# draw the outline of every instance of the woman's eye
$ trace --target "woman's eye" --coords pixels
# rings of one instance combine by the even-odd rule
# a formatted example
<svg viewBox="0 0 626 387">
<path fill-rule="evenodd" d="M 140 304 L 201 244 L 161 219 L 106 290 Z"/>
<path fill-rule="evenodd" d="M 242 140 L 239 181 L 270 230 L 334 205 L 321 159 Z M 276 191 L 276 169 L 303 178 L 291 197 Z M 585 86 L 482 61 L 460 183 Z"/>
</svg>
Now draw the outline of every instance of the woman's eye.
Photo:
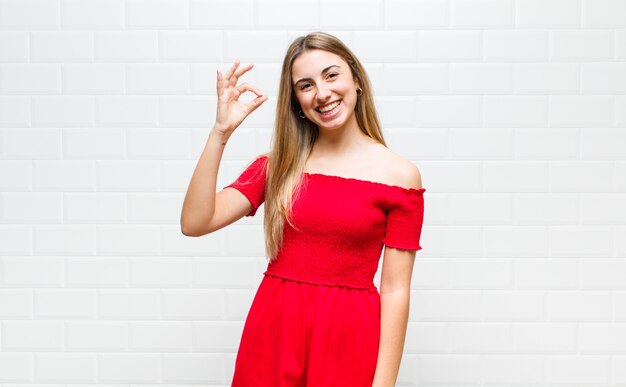
<svg viewBox="0 0 626 387">
<path fill-rule="evenodd" d="M 311 83 L 306 83 L 301 86 L 300 85 L 300 90 L 304 90 L 308 84 L 309 86 L 310 84 Z M 330 73 L 328 77 L 330 78 L 332 76 L 336 76 L 339 74 L 335 73 Z"/>
</svg>

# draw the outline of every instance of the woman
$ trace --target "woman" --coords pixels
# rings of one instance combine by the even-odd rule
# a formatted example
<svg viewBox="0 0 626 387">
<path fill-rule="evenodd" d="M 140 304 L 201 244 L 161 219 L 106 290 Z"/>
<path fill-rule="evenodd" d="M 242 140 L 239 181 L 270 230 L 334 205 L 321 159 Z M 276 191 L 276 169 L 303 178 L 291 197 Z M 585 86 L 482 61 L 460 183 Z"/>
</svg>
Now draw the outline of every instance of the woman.
<svg viewBox="0 0 626 387">
<path fill-rule="evenodd" d="M 219 69 L 217 79 L 218 103 L 216 122 L 194 174 L 185 200 L 181 222 L 185 235 L 200 236 L 220 229 L 244 216 L 253 216 L 264 201 L 264 229 L 269 262 L 246 319 L 236 359 L 232 387 L 328 386 L 391 387 L 395 385 L 402 355 L 408 318 L 410 282 L 416 250 L 422 249 L 419 244 L 423 218 L 423 191 L 419 169 L 409 161 L 386 148 L 375 109 L 369 80 L 361 64 L 347 47 L 333 35 L 317 32 L 296 39 L 289 47 L 282 68 L 274 134 L 270 152 L 256 157 L 234 182 L 213 196 L 223 146 L 245 117 L 267 100 L 267 96 L 247 82 L 237 86 L 238 78 L 251 69 L 252 65 L 240 67 L 238 60 L 223 77 Z M 379 292 L 372 282 L 385 244 Z M 240 103 L 237 98 L 247 90 L 259 96 L 247 105 Z"/>
</svg>

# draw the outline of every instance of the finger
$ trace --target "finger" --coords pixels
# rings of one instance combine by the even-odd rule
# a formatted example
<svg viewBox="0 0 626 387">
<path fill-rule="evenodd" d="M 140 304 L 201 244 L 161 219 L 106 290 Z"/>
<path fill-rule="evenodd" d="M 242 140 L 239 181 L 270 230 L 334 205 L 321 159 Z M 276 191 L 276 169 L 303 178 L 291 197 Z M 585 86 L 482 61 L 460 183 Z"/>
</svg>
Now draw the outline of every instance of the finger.
<svg viewBox="0 0 626 387">
<path fill-rule="evenodd" d="M 230 81 L 230 79 L 232 75 L 235 71 L 239 65 L 240 63 L 239 59 L 236 59 L 232 66 L 231 67 L 226 73 L 224 77 L 226 80 Z"/>
<path fill-rule="evenodd" d="M 218 94 L 218 96 L 220 92 L 222 87 L 222 80 L 223 80 L 221 72 L 219 69 L 216 70 L 217 74 L 217 79 L 216 86 Z"/>
<path fill-rule="evenodd" d="M 255 110 L 264 102 L 268 99 L 268 95 L 263 95 L 261 96 L 256 98 L 252 100 L 252 101 L 245 105 L 247 110 L 248 110 L 248 114 L 249 114 Z"/>
<path fill-rule="evenodd" d="M 252 64 L 248 64 L 237 69 L 237 70 L 234 74 L 234 79 L 238 79 L 240 77 L 246 72 L 250 70 L 251 70 L 254 65 Z"/>
<path fill-rule="evenodd" d="M 254 93 L 258 96 L 262 96 L 263 94 L 259 89 L 252 85 L 248 83 L 242 83 L 241 85 L 237 86 L 237 90 L 242 94 L 246 91 L 250 91 Z"/>
<path fill-rule="evenodd" d="M 233 86 L 237 86 L 237 82 L 239 81 L 239 77 L 243 74 L 251 69 L 253 65 L 252 64 L 248 64 L 237 69 L 234 74 L 233 74 L 229 80 L 229 84 Z"/>
</svg>

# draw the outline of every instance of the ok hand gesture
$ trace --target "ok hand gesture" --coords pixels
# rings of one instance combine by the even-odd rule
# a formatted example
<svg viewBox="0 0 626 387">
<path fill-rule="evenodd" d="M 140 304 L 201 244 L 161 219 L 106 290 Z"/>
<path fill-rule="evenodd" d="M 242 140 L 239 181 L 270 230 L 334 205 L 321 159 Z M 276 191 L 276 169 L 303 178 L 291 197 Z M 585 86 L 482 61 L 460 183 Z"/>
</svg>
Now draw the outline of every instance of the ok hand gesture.
<svg viewBox="0 0 626 387">
<path fill-rule="evenodd" d="M 217 96 L 218 98 L 216 120 L 214 129 L 224 135 L 229 136 L 242 122 L 245 118 L 267 100 L 268 96 L 252 85 L 248 83 L 237 84 L 239 78 L 253 67 L 253 63 L 239 68 L 240 61 L 237 59 L 228 71 L 223 76 L 219 68 L 217 71 Z M 246 104 L 239 101 L 239 97 L 248 90 L 256 94 L 258 97 Z"/>
</svg>

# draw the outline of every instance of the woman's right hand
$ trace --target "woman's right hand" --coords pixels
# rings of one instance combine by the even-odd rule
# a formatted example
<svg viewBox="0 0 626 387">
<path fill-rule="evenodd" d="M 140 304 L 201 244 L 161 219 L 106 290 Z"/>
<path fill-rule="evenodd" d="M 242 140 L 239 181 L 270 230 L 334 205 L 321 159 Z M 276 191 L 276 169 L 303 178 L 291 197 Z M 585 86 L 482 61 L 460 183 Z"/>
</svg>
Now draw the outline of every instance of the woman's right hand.
<svg viewBox="0 0 626 387">
<path fill-rule="evenodd" d="M 218 99 L 217 106 L 216 121 L 214 127 L 220 134 L 228 136 L 242 123 L 244 119 L 264 102 L 268 99 L 267 95 L 262 93 L 258 88 L 248 83 L 237 84 L 239 77 L 252 68 L 254 64 L 251 64 L 238 68 L 240 61 L 237 59 L 230 68 L 223 76 L 219 68 L 217 71 L 217 95 Z M 258 97 L 246 104 L 239 101 L 239 97 L 248 90 L 256 94 Z"/>
</svg>

